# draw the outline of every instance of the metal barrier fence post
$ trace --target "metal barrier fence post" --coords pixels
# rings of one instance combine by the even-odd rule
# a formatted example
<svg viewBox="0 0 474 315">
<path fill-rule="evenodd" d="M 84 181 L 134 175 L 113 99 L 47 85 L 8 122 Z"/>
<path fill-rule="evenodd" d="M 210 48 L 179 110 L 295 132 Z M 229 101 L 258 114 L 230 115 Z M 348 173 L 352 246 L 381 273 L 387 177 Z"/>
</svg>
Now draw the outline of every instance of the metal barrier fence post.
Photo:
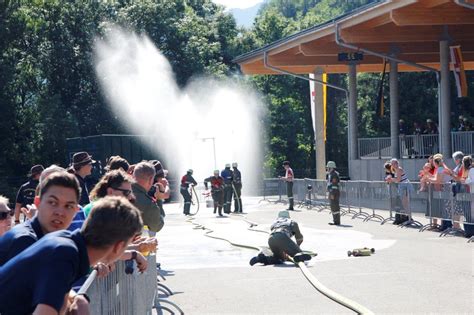
<svg viewBox="0 0 474 315">
<path fill-rule="evenodd" d="M 377 219 L 381 221 L 382 223 L 385 219 L 380 215 L 375 213 L 376 203 L 376 201 L 384 200 L 384 196 L 383 191 L 384 191 L 383 187 L 377 187 L 376 184 L 378 183 L 368 183 L 368 185 L 373 186 L 370 190 L 371 190 L 371 195 L 373 202 L 370 203 L 371 206 L 369 206 L 372 210 L 372 214 L 368 216 L 364 219 L 364 222 L 367 222 L 373 219 Z"/>
<path fill-rule="evenodd" d="M 152 308 L 161 308 L 160 303 L 169 304 L 173 306 L 183 315 L 182 311 L 175 303 L 158 298 L 157 283 L 157 267 L 155 255 L 148 255 L 148 269 L 142 274 L 135 271 L 131 274 L 125 274 L 125 262 L 121 261 L 116 263 L 116 269 L 105 278 L 96 280 L 87 290 L 88 295 L 91 299 L 90 308 L 91 314 L 115 314 L 119 315 L 140 314 L 152 314 Z"/>
<path fill-rule="evenodd" d="M 359 212 L 353 215 L 352 218 L 353 219 L 360 217 L 362 217 L 364 220 L 371 215 L 364 211 L 362 211 L 362 199 L 366 196 L 370 195 L 370 190 L 368 187 L 368 182 L 358 181 L 358 190 L 357 188 L 358 194 Z"/>
</svg>

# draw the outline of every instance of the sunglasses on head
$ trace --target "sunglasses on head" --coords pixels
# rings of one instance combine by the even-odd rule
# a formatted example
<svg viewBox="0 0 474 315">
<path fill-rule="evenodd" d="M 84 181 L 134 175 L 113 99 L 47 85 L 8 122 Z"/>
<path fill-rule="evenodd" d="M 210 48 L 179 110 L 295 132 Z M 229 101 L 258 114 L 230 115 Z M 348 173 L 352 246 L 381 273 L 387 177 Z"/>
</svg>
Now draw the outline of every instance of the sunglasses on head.
<svg viewBox="0 0 474 315">
<path fill-rule="evenodd" d="M 132 192 L 131 190 L 125 189 L 120 188 L 112 187 L 112 189 L 117 190 L 122 192 L 125 197 L 128 197 Z"/>
<path fill-rule="evenodd" d="M 14 210 L 9 210 L 11 211 L 3 212 L 5 211 L 0 212 L 0 220 L 4 220 L 7 219 L 8 216 L 13 217 L 14 215 Z"/>
</svg>

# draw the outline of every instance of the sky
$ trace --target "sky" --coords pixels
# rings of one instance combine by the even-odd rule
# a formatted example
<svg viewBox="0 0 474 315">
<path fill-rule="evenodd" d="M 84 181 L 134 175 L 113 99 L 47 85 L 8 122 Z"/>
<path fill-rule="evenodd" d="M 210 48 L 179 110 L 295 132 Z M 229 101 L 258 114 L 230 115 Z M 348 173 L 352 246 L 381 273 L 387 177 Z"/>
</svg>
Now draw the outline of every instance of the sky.
<svg viewBox="0 0 474 315">
<path fill-rule="evenodd" d="M 223 5 L 229 9 L 238 8 L 243 9 L 251 7 L 259 3 L 263 2 L 263 0 L 211 0 L 215 3 Z"/>
</svg>

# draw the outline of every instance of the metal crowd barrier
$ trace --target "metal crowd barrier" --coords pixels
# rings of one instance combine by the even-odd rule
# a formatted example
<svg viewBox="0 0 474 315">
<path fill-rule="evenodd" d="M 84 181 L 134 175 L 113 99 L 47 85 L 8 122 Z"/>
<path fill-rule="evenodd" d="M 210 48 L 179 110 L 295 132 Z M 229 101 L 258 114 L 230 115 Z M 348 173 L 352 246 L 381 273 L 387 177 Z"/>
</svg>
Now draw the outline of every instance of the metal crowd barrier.
<svg viewBox="0 0 474 315">
<path fill-rule="evenodd" d="M 159 293 L 165 290 L 168 296 L 173 293 L 165 286 L 161 285 L 158 288 L 157 283 L 158 273 L 156 259 L 156 255 L 147 256 L 148 266 L 146 272 L 140 273 L 136 270 L 130 275 L 125 272 L 125 261 L 117 261 L 115 270 L 105 277 L 94 281 L 86 291 L 90 299 L 90 310 L 92 315 L 107 315 L 152 314 L 152 309 L 162 310 L 160 309 L 170 310 L 166 307 L 160 305 L 163 303 L 170 304 L 182 314 L 183 313 L 178 306 L 171 302 L 159 298 Z"/>
<path fill-rule="evenodd" d="M 279 202 L 283 202 L 282 196 L 286 194 L 286 189 L 284 186 L 285 182 L 282 180 L 278 178 L 268 178 L 270 179 L 265 179 L 263 182 L 263 199 L 259 202 L 265 201 L 277 203 Z"/>
<path fill-rule="evenodd" d="M 388 184 L 382 181 L 340 181 L 340 197 L 341 215 L 351 215 L 353 219 L 360 218 L 366 222 L 373 220 L 379 221 L 383 224 L 393 221 L 400 215 L 404 222 L 400 227 L 408 227 L 417 228 L 421 231 L 437 229 L 442 232 L 439 236 L 452 235 L 473 235 L 474 223 L 474 192 L 470 193 L 468 185 L 454 184 L 448 184 L 440 185 L 436 184 L 422 185 L 418 182 L 404 183 L 394 183 Z M 327 184 L 325 180 L 304 179 L 295 179 L 293 189 L 294 199 L 297 206 L 320 211 L 329 210 L 329 203 L 327 197 Z M 264 199 L 270 196 L 276 200 L 286 199 L 286 187 L 282 186 L 283 181 L 276 179 L 265 179 L 264 184 Z M 429 222 L 426 226 L 412 217 L 413 212 L 424 213 Z M 388 210 L 388 217 L 384 218 L 377 210 Z M 464 229 L 460 228 L 462 223 Z"/>
</svg>

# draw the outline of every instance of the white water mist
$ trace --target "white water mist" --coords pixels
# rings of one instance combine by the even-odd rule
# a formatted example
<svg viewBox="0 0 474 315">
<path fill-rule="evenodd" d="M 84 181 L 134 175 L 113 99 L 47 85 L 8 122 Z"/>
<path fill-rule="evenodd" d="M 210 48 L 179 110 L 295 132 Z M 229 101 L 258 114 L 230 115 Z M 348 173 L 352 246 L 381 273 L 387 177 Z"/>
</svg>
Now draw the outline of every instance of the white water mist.
<svg viewBox="0 0 474 315">
<path fill-rule="evenodd" d="M 207 78 L 194 79 L 186 88 L 181 89 L 177 86 L 172 69 L 168 61 L 147 37 L 114 28 L 103 40 L 98 40 L 95 49 L 95 67 L 97 76 L 114 112 L 133 134 L 153 136 L 151 143 L 145 143 L 163 162 L 173 178 L 178 178 L 185 173 L 187 169 L 192 168 L 198 182 L 211 175 L 215 166 L 221 171 L 226 163 L 238 162 L 244 181 L 244 188 L 254 187 L 262 173 L 261 129 L 260 118 L 262 106 L 254 92 L 229 81 L 216 80 Z"/>
</svg>

